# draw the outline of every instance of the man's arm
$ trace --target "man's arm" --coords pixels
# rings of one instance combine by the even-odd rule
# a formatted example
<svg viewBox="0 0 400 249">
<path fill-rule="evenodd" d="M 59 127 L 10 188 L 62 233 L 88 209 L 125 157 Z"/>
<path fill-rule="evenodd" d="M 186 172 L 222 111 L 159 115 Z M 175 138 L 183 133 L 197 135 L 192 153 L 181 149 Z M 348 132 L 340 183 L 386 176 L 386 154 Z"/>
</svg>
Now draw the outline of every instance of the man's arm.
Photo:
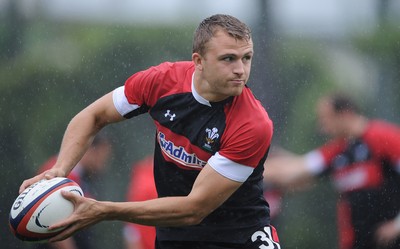
<svg viewBox="0 0 400 249">
<path fill-rule="evenodd" d="M 108 124 L 120 121 L 124 119 L 115 108 L 113 103 L 112 92 L 110 92 L 94 102 L 76 115 L 69 124 L 65 132 L 58 157 L 56 164 L 52 168 L 24 181 L 20 187 L 19 193 L 32 184 L 40 180 L 45 178 L 49 179 L 57 176 L 66 177 L 73 168 L 79 161 L 85 153 L 98 131 Z"/>
<path fill-rule="evenodd" d="M 65 230 L 50 241 L 56 241 L 64 239 L 70 236 L 76 231 L 88 226 L 104 220 L 118 220 L 146 225 L 159 226 L 185 226 L 198 224 L 208 215 L 217 208 L 224 202 L 240 187 L 242 183 L 231 180 L 221 175 L 207 164 L 199 174 L 191 191 L 188 196 L 168 197 L 139 202 L 101 202 L 68 193 L 63 193 L 64 197 L 75 203 L 75 211 L 69 218 L 51 227 L 53 229 L 65 226 L 70 226 Z"/>
<path fill-rule="evenodd" d="M 288 153 L 282 154 L 280 153 L 275 155 L 271 154 L 269 158 L 265 161 L 264 180 L 268 184 L 272 184 L 284 188 L 303 187 L 308 181 L 312 179 L 313 174 L 307 165 L 307 159 L 305 155 L 299 155 Z"/>
<path fill-rule="evenodd" d="M 378 244 L 383 246 L 384 247 L 388 246 L 400 237 L 400 213 L 396 218 L 384 222 L 379 225 L 374 235 L 376 240 Z"/>
</svg>

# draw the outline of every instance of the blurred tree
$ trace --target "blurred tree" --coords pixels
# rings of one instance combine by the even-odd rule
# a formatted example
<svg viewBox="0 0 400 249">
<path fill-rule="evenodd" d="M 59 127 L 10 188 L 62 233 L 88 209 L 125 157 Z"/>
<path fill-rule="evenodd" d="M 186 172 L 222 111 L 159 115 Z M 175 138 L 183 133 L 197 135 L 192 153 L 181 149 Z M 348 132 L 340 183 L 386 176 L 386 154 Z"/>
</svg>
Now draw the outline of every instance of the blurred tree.
<svg viewBox="0 0 400 249">
<path fill-rule="evenodd" d="M 400 67 L 400 27 L 389 23 L 381 22 L 378 29 L 371 34 L 365 35 L 361 35 L 354 37 L 354 44 L 361 52 L 368 56 L 369 60 L 376 66 L 378 71 L 377 88 L 378 91 L 374 102 L 371 106 L 375 107 L 370 111 L 376 116 L 381 117 L 396 122 L 400 122 L 400 118 L 398 114 L 400 111 L 400 98 L 398 93 L 400 92 L 400 71 L 398 70 Z"/>
<path fill-rule="evenodd" d="M 8 59 L 12 59 L 19 51 L 23 44 L 22 39 L 22 35 L 24 32 L 26 26 L 26 22 L 22 15 L 18 11 L 18 1 L 9 0 L 4 2 L 5 10 L 4 9 L 5 15 L 1 18 L 0 27 L 0 31 L 2 35 L 0 37 L 0 47 L 4 49 L 0 49 L 0 62 Z"/>
</svg>

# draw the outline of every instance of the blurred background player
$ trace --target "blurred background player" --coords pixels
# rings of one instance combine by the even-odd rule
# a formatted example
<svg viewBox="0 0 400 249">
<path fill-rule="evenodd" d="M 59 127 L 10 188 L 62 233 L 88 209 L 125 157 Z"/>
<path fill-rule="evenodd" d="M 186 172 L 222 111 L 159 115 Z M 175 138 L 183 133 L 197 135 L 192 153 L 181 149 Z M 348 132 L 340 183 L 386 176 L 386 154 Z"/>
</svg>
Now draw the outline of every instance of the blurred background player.
<svg viewBox="0 0 400 249">
<path fill-rule="evenodd" d="M 400 230 L 400 127 L 382 120 L 370 120 L 360 113 L 358 106 L 347 96 L 340 94 L 333 94 L 319 99 L 317 106 L 317 116 L 321 131 L 332 138 L 329 142 L 314 150 L 304 155 L 287 154 L 271 156 L 266 162 L 266 170 L 265 179 L 268 183 L 278 185 L 282 187 L 293 186 L 298 182 L 303 182 L 325 172 L 330 173 L 340 194 L 338 205 L 338 225 L 340 238 L 339 243 L 341 249 L 347 249 L 400 248 L 399 234 Z"/>
<path fill-rule="evenodd" d="M 107 162 L 111 155 L 111 143 L 108 137 L 103 133 L 99 133 L 94 139 L 91 145 L 85 154 L 73 170 L 68 176 L 68 178 L 73 180 L 80 185 L 86 197 L 93 198 L 99 197 L 96 190 L 96 185 L 100 180 L 102 174 L 106 168 Z M 93 249 L 96 247 L 93 243 L 94 239 L 93 230 L 89 228 L 90 229 L 85 229 L 77 233 L 72 237 L 63 241 L 50 244 L 39 244 L 34 248 L 39 249 Z M 51 168 L 56 163 L 57 155 L 54 155 L 49 159 L 39 168 L 39 172 L 45 171 Z"/>
<path fill-rule="evenodd" d="M 153 169 L 153 156 L 148 156 L 143 159 L 133 164 L 132 169 L 130 182 L 129 187 L 127 194 L 127 201 L 142 201 L 157 198 L 157 194 L 154 180 Z M 155 227 L 141 225 L 133 223 L 126 223 L 124 229 L 124 238 L 126 249 L 155 249 L 155 242 L 156 232 Z"/>
</svg>

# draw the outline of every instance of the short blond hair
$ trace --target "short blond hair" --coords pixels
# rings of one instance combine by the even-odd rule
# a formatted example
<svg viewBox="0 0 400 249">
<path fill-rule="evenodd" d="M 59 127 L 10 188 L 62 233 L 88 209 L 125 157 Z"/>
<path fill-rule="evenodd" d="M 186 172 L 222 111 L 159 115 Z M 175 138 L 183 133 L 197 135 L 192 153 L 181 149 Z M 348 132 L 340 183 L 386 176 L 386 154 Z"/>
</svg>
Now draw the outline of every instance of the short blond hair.
<svg viewBox="0 0 400 249">
<path fill-rule="evenodd" d="M 216 14 L 205 19 L 200 23 L 194 34 L 193 43 L 193 53 L 199 53 L 200 55 L 204 55 L 206 51 L 206 45 L 209 40 L 214 36 L 216 31 L 221 30 L 226 32 L 235 39 L 242 40 L 251 41 L 251 31 L 249 27 L 244 23 L 238 19 L 232 16 L 228 15 L 220 14 Z"/>
</svg>

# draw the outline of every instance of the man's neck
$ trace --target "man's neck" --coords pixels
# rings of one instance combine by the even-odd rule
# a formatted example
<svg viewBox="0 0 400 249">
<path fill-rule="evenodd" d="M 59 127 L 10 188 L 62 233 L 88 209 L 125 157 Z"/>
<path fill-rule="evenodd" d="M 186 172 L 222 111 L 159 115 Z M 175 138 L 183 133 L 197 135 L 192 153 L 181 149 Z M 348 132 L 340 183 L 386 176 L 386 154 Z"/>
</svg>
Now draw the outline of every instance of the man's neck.
<svg viewBox="0 0 400 249">
<path fill-rule="evenodd" d="M 349 138 L 353 138 L 360 137 L 364 134 L 366 129 L 368 125 L 368 119 L 365 117 L 360 115 L 356 117 L 353 120 L 349 121 L 347 129 L 345 132 L 347 137 Z"/>
</svg>

